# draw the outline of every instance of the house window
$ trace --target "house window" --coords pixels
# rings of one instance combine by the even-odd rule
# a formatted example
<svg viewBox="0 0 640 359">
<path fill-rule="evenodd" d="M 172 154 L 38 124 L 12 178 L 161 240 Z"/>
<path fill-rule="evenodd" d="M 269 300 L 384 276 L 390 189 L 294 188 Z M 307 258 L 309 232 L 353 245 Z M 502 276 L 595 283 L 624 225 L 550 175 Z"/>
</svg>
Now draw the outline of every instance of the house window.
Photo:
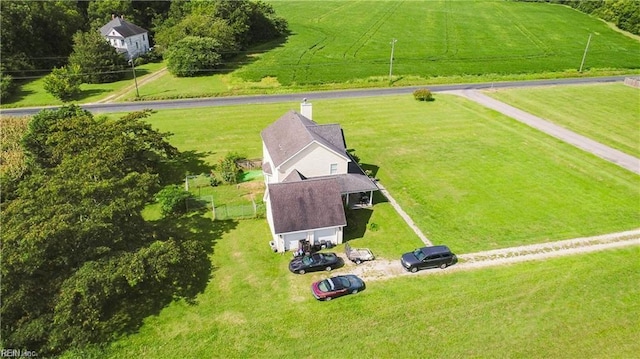
<svg viewBox="0 0 640 359">
<path fill-rule="evenodd" d="M 330 174 L 335 174 L 337 173 L 337 169 L 338 165 L 337 163 L 334 163 L 330 165 Z"/>
<path fill-rule="evenodd" d="M 142 36 L 144 42 L 145 41 L 146 41 L 144 33 Z"/>
<path fill-rule="evenodd" d="M 139 44 L 140 43 L 136 42 L 136 49 L 139 49 Z"/>
<path fill-rule="evenodd" d="M 124 47 L 125 45 L 124 40 L 121 39 L 120 42 L 121 42 L 121 46 Z"/>
</svg>

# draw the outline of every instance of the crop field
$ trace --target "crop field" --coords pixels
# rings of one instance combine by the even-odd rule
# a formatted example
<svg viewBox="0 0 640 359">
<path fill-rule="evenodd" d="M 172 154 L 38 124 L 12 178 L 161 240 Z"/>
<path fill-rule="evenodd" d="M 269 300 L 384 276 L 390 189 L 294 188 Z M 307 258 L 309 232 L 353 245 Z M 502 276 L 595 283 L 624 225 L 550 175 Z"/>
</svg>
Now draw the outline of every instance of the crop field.
<svg viewBox="0 0 640 359">
<path fill-rule="evenodd" d="M 640 90 L 620 83 L 610 84 L 579 86 L 560 86 L 523 89 L 503 89 L 496 91 L 487 91 L 486 94 L 490 96 L 560 125 L 580 134 L 636 157 L 640 157 Z"/>
<path fill-rule="evenodd" d="M 391 40 L 395 39 L 393 70 L 394 79 L 409 77 L 425 78 L 456 75 L 509 74 L 555 72 L 579 69 L 589 34 L 593 34 L 584 68 L 639 68 L 640 42 L 614 31 L 603 22 L 566 7 L 541 3 L 478 0 L 380 1 L 270 1 L 278 14 L 288 20 L 292 34 L 285 43 L 253 55 L 245 66 L 235 72 L 247 81 L 258 82 L 267 77 L 276 78 L 283 85 L 302 84 L 337 83 L 388 77 L 390 70 Z"/>
<path fill-rule="evenodd" d="M 637 299 L 639 295 L 640 248 L 634 247 L 467 272 L 440 272 L 368 283 L 364 292 L 327 302 L 318 302 L 311 296 L 309 286 L 314 281 L 327 277 L 327 273 L 296 275 L 287 272 L 288 257 L 271 253 L 267 246 L 256 245 L 255 237 L 269 234 L 264 220 L 239 221 L 233 230 L 217 238 L 212 261 L 215 267 L 210 283 L 194 304 L 173 303 L 156 316 L 149 317 L 137 332 L 116 342 L 97 358 L 327 358 L 394 358 L 414 356 L 428 345 L 430 352 L 441 358 L 484 357 L 602 358 L 635 356 L 640 349 L 640 305 Z M 337 271 L 346 274 L 348 267 Z"/>
</svg>

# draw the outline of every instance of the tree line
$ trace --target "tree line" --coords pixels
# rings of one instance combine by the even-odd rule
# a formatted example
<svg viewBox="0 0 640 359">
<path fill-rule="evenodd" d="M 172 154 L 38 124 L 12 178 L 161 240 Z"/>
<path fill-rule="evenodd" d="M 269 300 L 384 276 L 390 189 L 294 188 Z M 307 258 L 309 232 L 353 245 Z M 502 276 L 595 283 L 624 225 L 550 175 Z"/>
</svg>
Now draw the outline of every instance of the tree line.
<svg viewBox="0 0 640 359">
<path fill-rule="evenodd" d="M 138 61 L 154 60 L 163 55 L 167 56 L 169 71 L 178 76 L 192 76 L 214 70 L 243 51 L 255 45 L 268 42 L 287 34 L 287 21 L 277 16 L 271 6 L 260 1 L 236 0 L 193 1 L 187 0 L 157 1 L 109 0 L 71 1 L 44 1 L 40 2 L 8 0 L 0 2 L 2 16 L 0 49 L 2 56 L 0 67 L 1 88 L 0 97 L 6 98 L 14 93 L 19 80 L 41 77 L 50 74 L 45 83 L 46 90 L 65 102 L 78 95 L 80 83 L 98 83 L 115 81 L 124 78 L 126 71 L 127 61 L 105 42 L 98 33 L 99 28 L 111 20 L 114 15 L 123 16 L 129 21 L 148 30 L 152 41 L 155 45 L 155 55 Z"/>
<path fill-rule="evenodd" d="M 200 217 L 169 211 L 159 220 L 149 221 L 142 217 L 142 209 L 151 203 L 162 186 L 175 180 L 170 169 L 182 161 L 183 155 L 166 141 L 169 134 L 155 131 L 144 120 L 150 111 L 135 112 L 118 119 L 96 117 L 75 105 L 55 110 L 44 110 L 29 120 L 2 118 L 2 148 L 0 165 L 2 243 L 0 328 L 3 348 L 21 348 L 36 352 L 41 357 L 55 356 L 69 350 L 82 351 L 105 343 L 138 327 L 146 316 L 155 314 L 172 300 L 181 299 L 189 301 L 205 288 L 211 273 L 209 257 L 214 237 L 210 220 Z"/>
<path fill-rule="evenodd" d="M 527 2 L 543 2 L 566 5 L 588 14 L 596 16 L 606 21 L 613 23 L 619 28 L 636 35 L 640 35 L 640 3 L 636 0 L 517 0 Z"/>
</svg>

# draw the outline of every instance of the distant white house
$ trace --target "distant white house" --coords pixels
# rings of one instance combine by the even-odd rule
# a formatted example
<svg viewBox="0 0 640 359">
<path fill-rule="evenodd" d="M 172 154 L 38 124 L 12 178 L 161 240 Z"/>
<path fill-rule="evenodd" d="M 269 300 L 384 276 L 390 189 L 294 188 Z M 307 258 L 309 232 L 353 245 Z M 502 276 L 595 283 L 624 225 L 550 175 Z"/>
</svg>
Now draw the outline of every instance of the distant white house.
<svg viewBox="0 0 640 359">
<path fill-rule="evenodd" d="M 129 59 L 135 58 L 149 51 L 149 44 L 148 31 L 136 25 L 126 21 L 121 17 L 114 16 L 111 21 L 102 27 L 101 27 L 100 31 L 103 37 L 119 52 L 124 54 Z"/>
<path fill-rule="evenodd" d="M 338 124 L 319 124 L 311 120 L 312 114 L 311 104 L 304 101 L 301 106 L 301 114 L 291 110 L 261 132 L 263 147 L 263 162 L 262 166 L 267 189 L 265 193 L 266 214 L 276 251 L 298 250 L 301 241 L 314 245 L 330 242 L 335 245 L 343 242 L 343 230 L 346 225 L 345 207 L 360 206 L 371 206 L 373 192 L 378 190 L 377 186 L 364 172 L 347 151 L 343 131 Z"/>
</svg>

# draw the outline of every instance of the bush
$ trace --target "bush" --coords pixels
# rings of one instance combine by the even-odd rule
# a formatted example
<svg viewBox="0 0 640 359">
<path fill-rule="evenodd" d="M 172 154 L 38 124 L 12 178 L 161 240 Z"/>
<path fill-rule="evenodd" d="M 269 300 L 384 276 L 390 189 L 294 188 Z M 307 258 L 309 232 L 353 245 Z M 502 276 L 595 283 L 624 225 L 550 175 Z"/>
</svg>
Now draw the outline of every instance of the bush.
<svg viewBox="0 0 640 359">
<path fill-rule="evenodd" d="M 237 165 L 237 160 L 242 159 L 242 157 L 236 154 L 232 153 L 229 154 L 216 165 L 216 169 L 220 175 L 222 182 L 226 184 L 234 184 L 239 183 L 243 173 L 242 169 Z"/>
<path fill-rule="evenodd" d="M 220 45 L 218 41 L 208 37 L 202 37 L 188 36 L 177 42 L 165 52 L 165 58 L 167 61 L 167 68 L 169 72 L 178 77 L 191 77 L 203 72 L 211 71 L 221 64 L 221 56 L 218 52 Z"/>
<path fill-rule="evenodd" d="M 54 68 L 51 73 L 44 78 L 44 89 L 53 96 L 65 102 L 75 99 L 80 94 L 80 85 L 82 81 L 79 72 L 79 67 L 77 66 L 68 66 L 61 68 Z"/>
<path fill-rule="evenodd" d="M 137 66 L 149 63 L 157 63 L 162 61 L 163 57 L 161 53 L 161 52 L 154 50 L 156 49 L 151 49 L 151 50 L 141 55 L 133 60 L 135 61 L 135 65 Z"/>
<path fill-rule="evenodd" d="M 0 87 L 0 99 L 6 99 L 6 98 L 11 96 L 13 93 L 16 87 L 14 82 L 12 76 L 8 75 L 3 72 L 0 75 L 1 84 Z"/>
<path fill-rule="evenodd" d="M 161 205 L 161 211 L 164 216 L 171 215 L 176 215 L 186 213 L 186 206 L 185 202 L 187 199 L 192 198 L 192 194 L 189 192 L 184 190 L 181 186 L 176 185 L 172 185 L 164 188 L 156 194 L 155 198 Z"/>
<path fill-rule="evenodd" d="M 419 89 L 414 91 L 413 94 L 414 98 L 419 101 L 434 101 L 433 95 L 429 89 L 423 88 L 424 89 Z"/>
</svg>

